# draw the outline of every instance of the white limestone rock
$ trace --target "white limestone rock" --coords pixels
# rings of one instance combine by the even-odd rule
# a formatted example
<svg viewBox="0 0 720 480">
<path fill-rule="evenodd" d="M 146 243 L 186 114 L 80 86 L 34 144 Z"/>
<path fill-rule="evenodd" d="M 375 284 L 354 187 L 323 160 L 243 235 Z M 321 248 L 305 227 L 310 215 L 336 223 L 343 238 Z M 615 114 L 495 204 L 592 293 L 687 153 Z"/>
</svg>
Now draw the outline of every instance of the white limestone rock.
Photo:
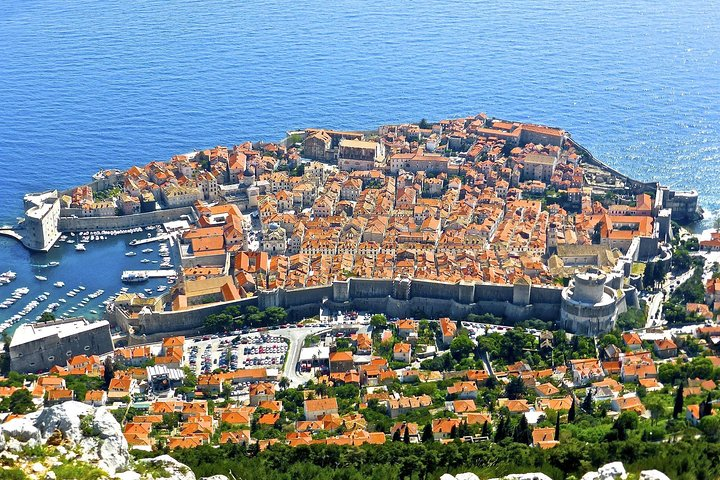
<svg viewBox="0 0 720 480">
<path fill-rule="evenodd" d="M 614 462 L 604 465 L 598 469 L 598 475 L 601 480 L 624 480 L 627 478 L 627 474 L 623 465 L 622 462 Z"/>
<path fill-rule="evenodd" d="M 116 473 L 114 478 L 118 480 L 141 480 L 142 476 L 138 473 L 133 471 L 124 471 L 126 472 Z"/>
<path fill-rule="evenodd" d="M 170 475 L 163 477 L 155 477 L 155 480 L 197 480 L 191 469 L 168 455 L 162 455 L 157 457 L 148 459 L 142 459 L 138 462 L 144 463 L 148 463 L 153 465 L 162 467 Z"/>
<path fill-rule="evenodd" d="M 208 477 L 204 477 L 199 480 L 229 480 L 227 476 L 223 475 L 215 475 Z"/>
<path fill-rule="evenodd" d="M 502 480 L 553 480 L 544 473 L 534 472 L 533 473 L 517 474 L 513 474 L 505 476 Z"/>
<path fill-rule="evenodd" d="M 0 433 L 5 437 L 24 443 L 32 441 L 38 443 L 41 439 L 40 430 L 35 426 L 32 418 L 28 416 L 20 418 L 16 418 L 4 424 L 0 425 Z"/>
<path fill-rule="evenodd" d="M 456 477 L 450 474 L 446 473 L 447 474 L 443 474 L 440 478 L 440 480 L 456 480 Z"/>
<path fill-rule="evenodd" d="M 81 430 L 81 417 L 94 414 L 94 407 L 75 401 L 67 401 L 67 402 L 43 409 L 37 417 L 34 425 L 40 430 L 43 440 L 47 440 L 57 429 L 63 433 L 63 437 L 77 443 L 83 439 L 83 433 Z"/>
<path fill-rule="evenodd" d="M 588 472 L 584 474 L 581 478 L 581 480 L 599 480 L 600 476 L 598 472 L 592 471 L 593 472 Z"/>
<path fill-rule="evenodd" d="M 661 472 L 653 469 L 654 470 L 647 470 L 641 471 L 639 476 L 639 480 L 670 480 L 668 476 Z"/>
<path fill-rule="evenodd" d="M 37 417 L 35 424 L 44 442 L 58 429 L 65 438 L 80 446 L 81 451 L 80 460 L 97 466 L 112 475 L 117 471 L 125 469 L 129 461 L 129 454 L 127 442 L 119 424 L 108 410 L 103 407 L 97 408 L 78 402 L 70 401 L 44 409 Z M 90 420 L 83 420 L 88 416 Z"/>
<path fill-rule="evenodd" d="M 461 473 L 456 475 L 455 478 L 458 480 L 480 480 L 478 476 L 471 472 L 467 472 L 465 473 Z"/>
</svg>

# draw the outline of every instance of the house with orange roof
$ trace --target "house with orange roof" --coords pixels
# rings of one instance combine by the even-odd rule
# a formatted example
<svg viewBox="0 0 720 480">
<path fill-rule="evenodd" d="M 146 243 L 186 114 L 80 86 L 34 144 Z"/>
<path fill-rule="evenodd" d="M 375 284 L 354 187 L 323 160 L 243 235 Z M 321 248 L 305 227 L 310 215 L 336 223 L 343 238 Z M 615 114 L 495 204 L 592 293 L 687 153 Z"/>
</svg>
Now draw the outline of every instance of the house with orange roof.
<svg viewBox="0 0 720 480">
<path fill-rule="evenodd" d="M 638 415 L 642 415 L 645 411 L 645 407 L 642 403 L 641 399 L 634 394 L 627 394 L 627 395 L 615 398 L 611 400 L 611 408 L 613 411 L 621 413 L 625 411 L 635 411 Z"/>
<path fill-rule="evenodd" d="M 700 412 L 700 405 L 695 404 L 693 405 L 688 405 L 686 408 L 686 413 L 685 417 L 688 423 L 696 427 L 700 424 L 701 417 Z"/>
<path fill-rule="evenodd" d="M 447 388 L 448 395 L 454 396 L 456 398 L 462 400 L 471 399 L 473 400 L 477 398 L 478 390 L 477 385 L 473 382 L 466 381 L 462 382 L 456 382 L 452 385 Z"/>
<path fill-rule="evenodd" d="M 678 348 L 674 341 L 670 339 L 658 339 L 654 341 L 654 345 L 653 347 L 656 355 L 661 358 L 669 358 L 677 356 Z"/>
<path fill-rule="evenodd" d="M 202 438 L 194 436 L 188 436 L 186 437 L 170 437 L 168 440 L 168 447 L 170 450 L 181 449 L 195 448 L 201 446 L 204 442 Z"/>
<path fill-rule="evenodd" d="M 538 396 L 539 397 L 550 397 L 558 394 L 561 391 L 551 383 L 545 383 L 539 384 L 534 386 L 533 388 Z"/>
<path fill-rule="evenodd" d="M 453 321 L 446 317 L 440 319 L 440 324 L 442 337 L 442 341 L 445 346 L 449 346 L 452 341 L 457 333 L 457 324 Z"/>
<path fill-rule="evenodd" d="M 548 448 L 552 448 L 558 445 L 559 441 L 555 437 L 555 427 L 545 427 L 543 428 L 534 428 L 532 432 L 532 446 L 539 447 L 544 449 Z"/>
<path fill-rule="evenodd" d="M 418 424 L 413 422 L 397 422 L 391 427 L 390 432 L 390 437 L 395 439 L 397 435 L 401 439 L 405 438 L 406 430 L 410 441 L 410 443 L 420 443 L 420 430 Z"/>
<path fill-rule="evenodd" d="M 529 412 L 531 409 L 531 407 L 526 399 L 519 399 L 517 400 L 509 400 L 501 401 L 502 406 L 506 406 L 511 414 L 523 414 Z"/>
<path fill-rule="evenodd" d="M 457 430 L 460 425 L 460 419 L 454 418 L 440 418 L 436 419 L 433 419 L 431 426 L 433 434 L 434 440 L 439 441 L 451 438 L 451 434 L 453 433 L 453 429 Z"/>
<path fill-rule="evenodd" d="M 547 410 L 560 411 L 567 411 L 571 408 L 573 400 L 572 396 L 568 395 L 568 396 L 556 398 L 537 398 L 536 403 L 537 410 L 543 411 Z"/>
<path fill-rule="evenodd" d="M 50 406 L 54 405 L 68 401 L 74 400 L 74 391 L 69 389 L 61 388 L 49 390 L 46 393 L 46 398 L 45 402 L 46 406 Z"/>
<path fill-rule="evenodd" d="M 329 364 L 331 373 L 340 372 L 346 372 L 352 370 L 354 367 L 354 361 L 352 352 L 348 351 L 341 351 L 337 352 L 334 352 L 329 355 Z"/>
<path fill-rule="evenodd" d="M 250 430 L 240 430 L 238 431 L 226 431 L 221 433 L 219 441 L 220 444 L 225 444 L 229 443 L 233 444 L 246 445 L 246 446 L 250 444 L 251 440 Z"/>
<path fill-rule="evenodd" d="M 410 319 L 401 319 L 396 324 L 398 335 L 401 339 L 410 341 L 411 343 L 417 340 L 417 337 L 419 324 L 417 321 Z"/>
<path fill-rule="evenodd" d="M 84 403 L 95 407 L 99 407 L 105 405 L 107 401 L 107 393 L 103 390 L 88 390 L 85 395 Z"/>
<path fill-rule="evenodd" d="M 304 414 L 306 420 L 317 420 L 327 415 L 338 415 L 338 408 L 337 399 L 333 397 L 328 398 L 307 400 L 304 401 Z"/>
<path fill-rule="evenodd" d="M 573 380 L 573 383 L 577 386 L 587 385 L 589 383 L 598 381 L 603 379 L 605 375 L 603 370 L 598 360 L 594 358 L 587 359 L 578 359 L 570 361 Z"/>
<path fill-rule="evenodd" d="M 107 398 L 110 400 L 120 399 L 131 395 L 136 386 L 135 380 L 128 376 L 120 376 L 112 379 L 109 384 L 107 392 Z"/>
<path fill-rule="evenodd" d="M 477 408 L 473 400 L 455 400 L 451 402 L 452 407 L 452 411 L 458 414 L 463 414 L 471 412 L 476 412 Z"/>
<path fill-rule="evenodd" d="M 329 378 L 334 385 L 349 384 L 355 384 L 360 385 L 360 375 L 357 370 L 352 370 L 345 372 L 336 372 L 330 374 Z"/>
<path fill-rule="evenodd" d="M 387 401 L 390 417 L 395 418 L 411 411 L 432 406 L 432 398 L 427 395 L 420 395 L 418 396 L 402 396 L 398 398 L 391 398 Z"/>
<path fill-rule="evenodd" d="M 279 422 L 280 418 L 280 413 L 267 413 L 260 416 L 257 422 L 262 425 L 274 426 Z"/>
<path fill-rule="evenodd" d="M 249 391 L 249 395 L 250 405 L 256 406 L 263 402 L 269 401 L 273 401 L 275 398 L 275 388 L 274 384 L 267 382 L 261 382 L 250 385 Z"/>
<path fill-rule="evenodd" d="M 220 419 L 221 423 L 226 423 L 232 425 L 249 425 L 251 421 L 251 413 L 247 411 L 238 409 L 229 409 L 221 413 Z"/>
<path fill-rule="evenodd" d="M 412 346 L 408 343 L 398 342 L 393 347 L 393 360 L 406 363 L 410 363 L 412 358 Z"/>
</svg>

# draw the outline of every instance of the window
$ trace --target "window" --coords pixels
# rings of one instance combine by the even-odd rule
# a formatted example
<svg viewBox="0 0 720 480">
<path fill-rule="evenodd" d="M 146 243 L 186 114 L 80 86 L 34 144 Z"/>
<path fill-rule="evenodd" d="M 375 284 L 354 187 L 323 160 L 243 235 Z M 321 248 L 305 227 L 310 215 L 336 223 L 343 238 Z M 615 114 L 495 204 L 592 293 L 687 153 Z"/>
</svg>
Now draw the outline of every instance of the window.
<svg viewBox="0 0 720 480">
<path fill-rule="evenodd" d="M 86 351 L 88 351 L 90 348 L 90 346 L 85 346 L 84 349 Z"/>
<path fill-rule="evenodd" d="M 66 354 L 66 356 L 70 357 L 72 355 L 72 351 L 67 351 Z"/>
<path fill-rule="evenodd" d="M 54 361 L 55 357 L 53 356 L 49 356 L 48 359 L 48 361 Z"/>
</svg>

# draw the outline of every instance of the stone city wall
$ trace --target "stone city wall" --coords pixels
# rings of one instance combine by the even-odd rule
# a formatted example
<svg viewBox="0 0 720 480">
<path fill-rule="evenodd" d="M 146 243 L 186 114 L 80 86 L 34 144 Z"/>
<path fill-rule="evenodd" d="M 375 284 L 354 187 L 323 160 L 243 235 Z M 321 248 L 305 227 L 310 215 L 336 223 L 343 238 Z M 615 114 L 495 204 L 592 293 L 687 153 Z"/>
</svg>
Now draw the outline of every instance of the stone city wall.
<svg viewBox="0 0 720 480">
<path fill-rule="evenodd" d="M 148 226 L 176 220 L 184 215 L 193 216 L 193 207 L 182 207 L 171 209 L 159 210 L 152 212 L 141 213 L 129 215 L 101 217 L 77 217 L 61 216 L 58 223 L 58 229 L 63 232 L 73 232 L 107 230 L 122 229 Z"/>
<path fill-rule="evenodd" d="M 116 323 L 125 331 L 132 327 L 136 336 L 186 331 L 200 328 L 208 315 L 221 312 L 225 307 L 232 305 L 254 305 L 262 310 L 271 307 L 282 307 L 288 311 L 289 319 L 293 321 L 318 314 L 320 308 L 383 312 L 392 317 L 408 317 L 415 316 L 463 318 L 470 313 L 490 313 L 516 321 L 534 318 L 551 321 L 559 318 L 561 289 L 556 287 L 531 287 L 531 303 L 527 305 L 513 305 L 513 286 L 488 284 L 448 284 L 437 282 L 415 280 L 411 282 L 410 297 L 406 300 L 395 298 L 394 294 L 396 282 L 392 280 L 351 278 L 346 281 L 338 281 L 330 285 L 291 290 L 280 289 L 258 292 L 258 296 L 233 302 L 215 304 L 174 312 L 154 312 L 137 319 L 126 319 L 121 312 L 116 313 Z M 474 296 L 467 293 L 469 288 L 474 288 Z"/>
</svg>

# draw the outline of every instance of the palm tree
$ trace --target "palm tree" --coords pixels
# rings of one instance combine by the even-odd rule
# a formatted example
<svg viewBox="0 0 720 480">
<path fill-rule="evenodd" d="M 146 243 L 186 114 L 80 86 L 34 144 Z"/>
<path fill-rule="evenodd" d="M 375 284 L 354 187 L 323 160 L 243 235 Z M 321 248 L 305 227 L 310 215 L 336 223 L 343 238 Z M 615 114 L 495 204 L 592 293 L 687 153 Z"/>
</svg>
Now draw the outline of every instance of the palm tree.
<svg viewBox="0 0 720 480">
<path fill-rule="evenodd" d="M 285 377 L 281 377 L 279 381 L 279 386 L 281 390 L 285 390 L 289 385 L 290 384 L 289 380 Z"/>
</svg>

